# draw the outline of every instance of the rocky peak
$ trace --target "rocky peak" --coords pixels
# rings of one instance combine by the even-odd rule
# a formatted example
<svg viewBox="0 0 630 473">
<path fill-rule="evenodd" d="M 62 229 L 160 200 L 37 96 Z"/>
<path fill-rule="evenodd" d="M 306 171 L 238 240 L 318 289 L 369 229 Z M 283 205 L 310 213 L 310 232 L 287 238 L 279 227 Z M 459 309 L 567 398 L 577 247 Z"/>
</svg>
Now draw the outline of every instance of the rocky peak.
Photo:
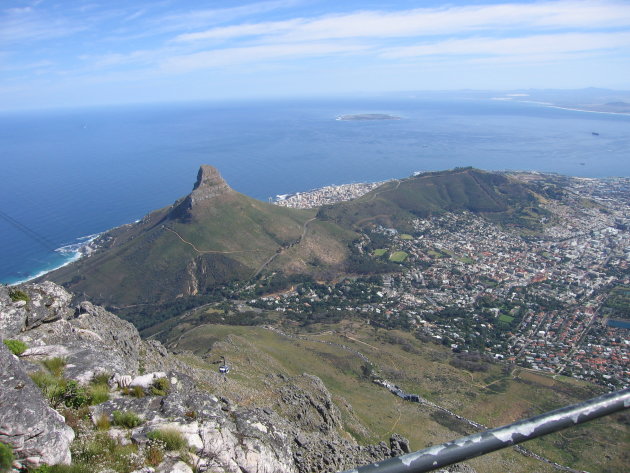
<svg viewBox="0 0 630 473">
<path fill-rule="evenodd" d="M 197 176 L 197 180 L 190 196 L 192 205 L 233 191 L 214 166 L 207 165 L 201 165 Z"/>
</svg>

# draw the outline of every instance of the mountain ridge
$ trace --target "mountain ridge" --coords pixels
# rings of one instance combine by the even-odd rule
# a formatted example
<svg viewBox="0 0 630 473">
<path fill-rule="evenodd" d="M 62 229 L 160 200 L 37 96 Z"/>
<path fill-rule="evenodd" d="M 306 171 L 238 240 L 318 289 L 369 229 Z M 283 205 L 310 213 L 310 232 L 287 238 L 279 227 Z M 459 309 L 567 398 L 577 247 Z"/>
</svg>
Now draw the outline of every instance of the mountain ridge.
<svg viewBox="0 0 630 473">
<path fill-rule="evenodd" d="M 413 219 L 441 212 L 467 210 L 501 222 L 535 231 L 544 212 L 538 207 L 536 195 L 525 186 L 503 175 L 467 168 L 428 173 L 386 183 L 358 199 L 313 209 L 293 209 L 277 206 L 251 198 L 233 190 L 213 166 L 201 165 L 191 193 L 169 206 L 152 212 L 136 223 L 119 227 L 104 233 L 95 242 L 98 249 L 89 256 L 50 273 L 39 279 L 55 281 L 75 293 L 111 307 L 128 307 L 140 304 L 166 303 L 178 298 L 210 293 L 216 287 L 236 281 L 246 281 L 263 274 L 277 272 L 287 275 L 303 275 L 323 279 L 364 271 L 393 271 L 395 267 L 371 259 L 356 244 L 364 237 L 364 229 L 379 225 L 406 229 Z"/>
</svg>

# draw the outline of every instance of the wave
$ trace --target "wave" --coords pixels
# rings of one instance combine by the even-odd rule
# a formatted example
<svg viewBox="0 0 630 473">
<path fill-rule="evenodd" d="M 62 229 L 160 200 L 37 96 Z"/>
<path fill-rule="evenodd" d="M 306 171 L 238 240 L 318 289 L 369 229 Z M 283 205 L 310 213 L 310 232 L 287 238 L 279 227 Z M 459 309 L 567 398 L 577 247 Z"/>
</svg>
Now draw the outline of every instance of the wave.
<svg viewBox="0 0 630 473">
<path fill-rule="evenodd" d="M 62 246 L 54 250 L 55 252 L 64 257 L 64 262 L 52 264 L 40 270 L 34 274 L 25 277 L 19 280 L 10 283 L 11 286 L 28 282 L 43 276 L 53 271 L 66 266 L 82 258 L 90 255 L 97 247 L 93 242 L 102 234 L 100 233 L 83 236 L 77 238 L 77 242 Z"/>
</svg>

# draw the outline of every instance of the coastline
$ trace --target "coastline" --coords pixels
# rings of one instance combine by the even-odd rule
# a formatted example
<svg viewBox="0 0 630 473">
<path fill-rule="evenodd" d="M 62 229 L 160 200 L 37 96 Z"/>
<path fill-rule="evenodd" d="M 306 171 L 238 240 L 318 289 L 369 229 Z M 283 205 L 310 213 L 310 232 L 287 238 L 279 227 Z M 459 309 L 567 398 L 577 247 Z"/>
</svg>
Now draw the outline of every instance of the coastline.
<svg viewBox="0 0 630 473">
<path fill-rule="evenodd" d="M 556 105 L 552 103 L 548 102 L 543 102 L 531 100 L 520 100 L 516 102 L 535 104 L 544 106 L 548 108 L 553 108 L 563 110 L 580 112 L 612 115 L 623 116 L 630 116 L 630 113 L 626 112 L 603 111 L 583 109 L 581 108 L 574 108 L 566 106 Z"/>
<path fill-rule="evenodd" d="M 51 272 L 66 266 L 84 257 L 90 256 L 98 247 L 92 243 L 105 232 L 101 233 L 89 235 L 77 238 L 77 240 L 84 240 L 77 243 L 62 246 L 54 250 L 55 253 L 65 256 L 65 260 L 60 264 L 53 264 L 49 267 L 39 270 L 34 274 L 13 282 L 7 283 L 8 286 L 13 286 L 30 282 Z"/>
</svg>

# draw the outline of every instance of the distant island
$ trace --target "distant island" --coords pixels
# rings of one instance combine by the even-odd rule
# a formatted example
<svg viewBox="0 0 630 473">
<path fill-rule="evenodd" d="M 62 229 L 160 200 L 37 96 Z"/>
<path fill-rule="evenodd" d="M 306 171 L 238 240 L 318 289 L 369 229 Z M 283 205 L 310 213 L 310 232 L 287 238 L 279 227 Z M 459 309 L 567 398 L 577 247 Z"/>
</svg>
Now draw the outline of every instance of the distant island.
<svg viewBox="0 0 630 473">
<path fill-rule="evenodd" d="M 402 118 L 393 115 L 385 114 L 373 113 L 371 114 L 359 114 L 341 115 L 336 118 L 336 120 L 351 121 L 359 121 L 382 120 L 398 120 Z"/>
</svg>

